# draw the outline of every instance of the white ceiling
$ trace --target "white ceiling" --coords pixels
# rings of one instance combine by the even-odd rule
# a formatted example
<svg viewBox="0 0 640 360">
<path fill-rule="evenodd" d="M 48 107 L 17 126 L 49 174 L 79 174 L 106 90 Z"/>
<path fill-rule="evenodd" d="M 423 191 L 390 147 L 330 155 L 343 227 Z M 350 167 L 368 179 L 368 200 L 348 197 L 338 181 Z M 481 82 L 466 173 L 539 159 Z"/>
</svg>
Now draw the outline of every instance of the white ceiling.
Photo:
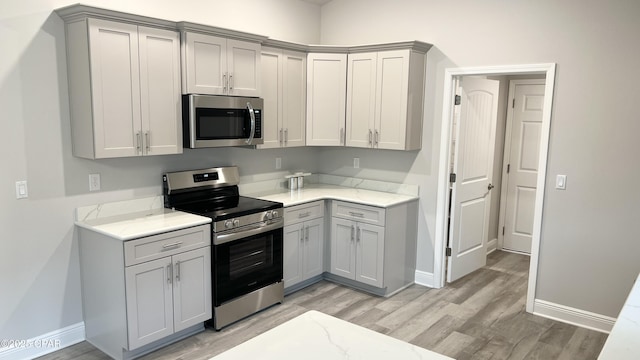
<svg viewBox="0 0 640 360">
<path fill-rule="evenodd" d="M 301 1 L 309 3 L 316 4 L 320 6 L 321 6 L 328 3 L 333 0 L 301 0 Z"/>
</svg>

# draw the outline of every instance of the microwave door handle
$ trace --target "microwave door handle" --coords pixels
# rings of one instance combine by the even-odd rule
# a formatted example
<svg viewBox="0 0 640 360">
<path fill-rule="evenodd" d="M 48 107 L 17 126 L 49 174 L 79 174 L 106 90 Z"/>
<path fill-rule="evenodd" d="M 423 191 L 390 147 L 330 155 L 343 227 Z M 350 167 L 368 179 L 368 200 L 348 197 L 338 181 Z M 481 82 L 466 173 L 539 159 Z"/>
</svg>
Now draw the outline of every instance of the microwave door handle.
<svg viewBox="0 0 640 360">
<path fill-rule="evenodd" d="M 255 134 L 255 129 L 256 125 L 255 116 L 254 110 L 250 102 L 247 102 L 247 108 L 249 112 L 251 123 L 251 131 L 249 139 L 245 142 L 249 145 L 251 145 L 253 141 Z"/>
</svg>

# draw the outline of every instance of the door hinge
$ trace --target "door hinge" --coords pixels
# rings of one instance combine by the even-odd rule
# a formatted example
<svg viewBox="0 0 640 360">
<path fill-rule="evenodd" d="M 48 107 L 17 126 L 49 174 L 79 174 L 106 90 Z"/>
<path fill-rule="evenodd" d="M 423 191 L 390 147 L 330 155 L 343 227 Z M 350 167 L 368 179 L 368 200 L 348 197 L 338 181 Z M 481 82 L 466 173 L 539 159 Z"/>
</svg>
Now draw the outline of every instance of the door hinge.
<svg viewBox="0 0 640 360">
<path fill-rule="evenodd" d="M 451 251 L 453 250 L 449 247 L 447 247 L 446 250 L 446 256 L 451 256 Z"/>
<path fill-rule="evenodd" d="M 455 95 L 454 100 L 454 105 L 460 105 L 461 103 L 461 96 L 459 95 Z"/>
<path fill-rule="evenodd" d="M 451 173 L 450 176 L 449 180 L 451 184 L 452 183 L 455 183 L 456 181 L 456 175 L 455 173 Z"/>
<path fill-rule="evenodd" d="M 507 165 L 507 169 L 506 173 L 509 174 L 510 172 L 510 164 Z"/>
</svg>

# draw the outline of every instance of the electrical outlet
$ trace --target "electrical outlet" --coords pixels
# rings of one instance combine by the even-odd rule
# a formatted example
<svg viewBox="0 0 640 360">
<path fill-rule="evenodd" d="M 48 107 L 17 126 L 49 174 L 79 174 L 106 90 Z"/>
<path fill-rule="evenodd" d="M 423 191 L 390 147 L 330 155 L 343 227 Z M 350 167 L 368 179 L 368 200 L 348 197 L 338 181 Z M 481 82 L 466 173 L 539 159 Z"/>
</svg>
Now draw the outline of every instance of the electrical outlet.
<svg viewBox="0 0 640 360">
<path fill-rule="evenodd" d="M 282 158 L 278 157 L 276 159 L 276 166 L 275 164 L 276 169 L 281 169 L 282 165 L 281 163 L 281 159 Z"/>
<path fill-rule="evenodd" d="M 358 167 L 359 169 L 360 163 L 360 159 L 358 158 L 354 158 L 353 161 L 353 167 L 357 169 Z"/>
<path fill-rule="evenodd" d="M 100 174 L 89 174 L 89 191 L 96 191 L 100 190 L 101 186 L 101 183 Z"/>
<path fill-rule="evenodd" d="M 23 181 L 17 181 L 16 184 L 16 198 L 19 199 L 28 198 L 28 192 L 27 181 L 25 180 Z"/>
</svg>

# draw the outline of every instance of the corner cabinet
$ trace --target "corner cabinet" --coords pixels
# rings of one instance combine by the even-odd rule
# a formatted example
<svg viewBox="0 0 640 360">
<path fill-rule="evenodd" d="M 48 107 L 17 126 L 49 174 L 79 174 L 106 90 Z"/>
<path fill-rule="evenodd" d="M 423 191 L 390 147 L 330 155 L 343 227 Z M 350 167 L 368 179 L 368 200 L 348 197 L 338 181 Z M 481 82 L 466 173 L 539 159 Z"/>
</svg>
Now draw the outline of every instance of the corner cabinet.
<svg viewBox="0 0 640 360">
<path fill-rule="evenodd" d="M 426 55 L 423 53 L 408 49 L 400 50 L 348 54 L 348 61 L 346 120 L 346 146 L 399 150 L 417 150 L 421 148 L 423 113 L 423 105 Z"/>
<path fill-rule="evenodd" d="M 66 23 L 68 73 L 69 82 L 73 152 L 75 156 L 93 159 L 182 153 L 182 134 L 180 84 L 180 46 L 179 33 L 175 31 L 101 19 L 71 17 Z"/>
<path fill-rule="evenodd" d="M 345 82 L 347 70 L 347 54 L 341 54 L 309 53 L 307 59 L 307 146 L 344 146 L 345 128 L 345 107 L 346 89 Z"/>
<path fill-rule="evenodd" d="M 257 148 L 272 148 L 305 146 L 306 102 L 306 53 L 270 47 L 263 47 L 261 55 L 261 76 L 262 96 L 264 100 L 263 119 L 264 123 L 263 130 L 264 143 Z"/>
<path fill-rule="evenodd" d="M 383 208 L 340 201 L 332 201 L 331 211 L 330 274 L 326 275 L 330 279 L 383 296 L 389 296 L 414 283 L 415 273 L 415 259 L 417 239 L 417 200 L 387 208 Z"/>
<path fill-rule="evenodd" d="M 284 228 L 283 257 L 283 277 L 285 290 L 289 292 L 300 288 L 313 282 L 314 279 L 320 280 L 324 270 L 324 201 L 313 202 L 285 208 L 284 215 L 285 224 Z"/>
<path fill-rule="evenodd" d="M 115 359 L 132 358 L 204 329 L 203 323 L 212 318 L 211 238 L 210 225 L 202 225 L 145 237 L 124 241 L 87 229 L 79 228 L 80 259 L 82 282 L 83 309 L 86 339 L 99 349 Z"/>
<path fill-rule="evenodd" d="M 230 95 L 237 96 L 257 97 L 261 96 L 260 85 L 260 62 L 261 44 L 256 42 L 244 41 L 187 31 L 182 31 L 183 93 L 190 94 Z"/>
</svg>

